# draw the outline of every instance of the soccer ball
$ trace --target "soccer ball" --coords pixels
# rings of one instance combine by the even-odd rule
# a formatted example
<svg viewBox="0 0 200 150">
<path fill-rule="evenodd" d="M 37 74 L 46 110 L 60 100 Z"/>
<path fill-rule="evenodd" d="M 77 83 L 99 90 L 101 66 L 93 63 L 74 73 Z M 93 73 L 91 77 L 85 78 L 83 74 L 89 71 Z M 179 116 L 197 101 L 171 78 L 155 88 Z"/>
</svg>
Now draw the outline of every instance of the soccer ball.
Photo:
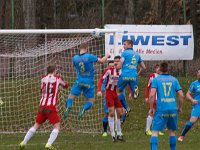
<svg viewBox="0 0 200 150">
<path fill-rule="evenodd" d="M 92 36 L 94 36 L 96 38 L 100 38 L 102 35 L 102 31 L 101 33 L 99 28 L 94 28 L 96 29 L 92 32 Z"/>
</svg>

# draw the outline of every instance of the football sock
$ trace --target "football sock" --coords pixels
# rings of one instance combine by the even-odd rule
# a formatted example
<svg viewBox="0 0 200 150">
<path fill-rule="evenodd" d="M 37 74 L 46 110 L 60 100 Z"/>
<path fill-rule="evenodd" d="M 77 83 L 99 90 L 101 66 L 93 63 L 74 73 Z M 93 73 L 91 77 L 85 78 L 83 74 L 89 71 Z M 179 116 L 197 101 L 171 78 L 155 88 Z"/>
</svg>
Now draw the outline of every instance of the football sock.
<svg viewBox="0 0 200 150">
<path fill-rule="evenodd" d="M 108 117 L 105 117 L 102 119 L 103 123 L 103 128 L 104 132 L 107 132 L 108 121 Z"/>
<path fill-rule="evenodd" d="M 33 127 L 31 127 L 24 138 L 23 142 L 24 140 L 24 144 L 28 144 L 27 143 L 35 133 L 36 131 L 37 130 Z"/>
<path fill-rule="evenodd" d="M 124 122 L 126 119 L 126 115 L 124 113 L 121 117 L 122 122 Z"/>
<path fill-rule="evenodd" d="M 90 109 L 92 107 L 93 103 L 89 101 L 84 103 L 84 108 L 82 109 L 86 110 Z"/>
<path fill-rule="evenodd" d="M 53 129 L 53 131 L 51 133 L 47 143 L 48 145 L 52 145 L 52 144 L 56 139 L 58 135 L 59 131 L 58 129 Z"/>
<path fill-rule="evenodd" d="M 126 99 L 123 93 L 122 93 L 118 95 L 118 97 L 121 103 L 126 110 L 128 110 L 129 107 L 126 101 Z"/>
<path fill-rule="evenodd" d="M 176 136 L 169 136 L 170 150 L 176 150 Z"/>
<path fill-rule="evenodd" d="M 190 130 L 193 125 L 193 123 L 189 121 L 188 121 L 185 126 L 182 132 L 181 136 L 185 136 L 186 133 Z"/>
<path fill-rule="evenodd" d="M 158 144 L 158 137 L 156 136 L 151 136 L 150 142 L 151 150 L 157 150 Z"/>
<path fill-rule="evenodd" d="M 66 108 L 69 107 L 71 107 L 73 102 L 74 101 L 70 98 L 69 97 L 66 101 Z"/>
<path fill-rule="evenodd" d="M 150 130 L 151 125 L 152 123 L 153 117 L 149 115 L 148 116 L 146 120 L 146 131 Z"/>
<path fill-rule="evenodd" d="M 120 119 L 117 119 L 116 123 L 117 127 L 117 135 L 121 135 L 120 136 L 122 135 L 121 130 L 121 123 Z"/>
<path fill-rule="evenodd" d="M 110 130 L 112 137 L 115 137 L 114 124 L 114 117 L 108 117 L 108 119 Z"/>
</svg>

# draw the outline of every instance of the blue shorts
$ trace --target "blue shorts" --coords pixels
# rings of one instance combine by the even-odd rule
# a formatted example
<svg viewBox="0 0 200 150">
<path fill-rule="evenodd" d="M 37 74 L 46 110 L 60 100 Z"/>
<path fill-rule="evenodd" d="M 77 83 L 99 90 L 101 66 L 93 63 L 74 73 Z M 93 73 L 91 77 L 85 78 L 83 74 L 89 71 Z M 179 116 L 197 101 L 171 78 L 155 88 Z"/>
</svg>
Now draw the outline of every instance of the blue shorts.
<svg viewBox="0 0 200 150">
<path fill-rule="evenodd" d="M 152 126 L 152 130 L 155 131 L 163 131 L 166 126 L 169 129 L 167 130 L 171 130 L 176 131 L 177 129 L 178 112 L 177 110 L 176 110 L 172 111 L 159 112 L 157 110 L 154 115 Z"/>
<path fill-rule="evenodd" d="M 104 107 L 104 113 L 108 113 L 109 111 L 108 112 L 108 107 L 106 105 L 106 98 L 104 97 L 103 105 Z"/>
<path fill-rule="evenodd" d="M 71 92 L 70 90 L 70 94 L 77 96 L 78 96 L 82 93 L 80 92 L 83 92 L 84 97 L 89 98 L 94 98 L 94 84 L 87 84 L 83 83 L 75 82 L 72 87 Z"/>
<path fill-rule="evenodd" d="M 132 94 L 134 94 L 134 90 L 135 86 L 138 86 L 138 81 L 137 77 L 130 77 L 120 76 L 117 84 L 117 88 L 121 91 L 123 91 L 128 84 L 129 84 Z"/>
<path fill-rule="evenodd" d="M 193 107 L 191 113 L 191 117 L 200 117 L 200 105 L 193 105 Z"/>
</svg>

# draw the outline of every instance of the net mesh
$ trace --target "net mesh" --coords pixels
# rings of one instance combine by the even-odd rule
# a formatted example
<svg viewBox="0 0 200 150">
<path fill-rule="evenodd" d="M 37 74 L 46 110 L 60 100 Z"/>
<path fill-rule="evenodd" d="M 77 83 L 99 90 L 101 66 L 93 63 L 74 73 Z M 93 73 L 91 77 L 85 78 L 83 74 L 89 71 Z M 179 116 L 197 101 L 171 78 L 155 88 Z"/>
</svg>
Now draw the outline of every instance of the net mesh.
<svg viewBox="0 0 200 150">
<path fill-rule="evenodd" d="M 78 53 L 78 48 L 81 43 L 89 43 L 89 52 L 100 57 L 104 54 L 104 42 L 102 38 L 96 38 L 88 34 L 15 34 L 5 34 L 0 36 L 0 89 L 0 97 L 3 103 L 0 107 L 0 132 L 25 132 L 34 124 L 40 98 L 40 89 L 41 75 L 46 74 L 46 67 L 51 64 L 56 64 L 59 74 L 68 82 L 69 86 L 67 91 L 61 88 L 59 94 L 59 103 L 58 108 L 62 119 L 65 108 L 65 101 L 74 82 L 76 77 L 75 70 L 71 62 L 73 56 Z M 87 111 L 82 120 L 78 120 L 78 114 L 79 110 L 83 105 L 86 100 L 82 95 L 74 101 L 73 107 L 67 120 L 61 119 L 61 129 L 66 130 L 82 132 L 97 132 L 101 131 L 101 119 L 103 111 L 102 98 L 96 99 L 95 103 L 91 110 Z M 95 63 L 95 85 L 104 68 L 104 66 Z M 52 127 L 47 122 L 39 129 L 42 131 L 51 131 Z"/>
</svg>

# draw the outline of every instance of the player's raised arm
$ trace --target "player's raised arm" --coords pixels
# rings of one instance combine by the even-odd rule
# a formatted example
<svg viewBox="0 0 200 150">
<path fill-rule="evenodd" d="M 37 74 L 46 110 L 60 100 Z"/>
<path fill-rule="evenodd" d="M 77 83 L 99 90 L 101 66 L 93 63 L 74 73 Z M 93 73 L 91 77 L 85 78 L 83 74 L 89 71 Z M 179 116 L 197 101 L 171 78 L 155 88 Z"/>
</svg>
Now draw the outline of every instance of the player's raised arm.
<svg viewBox="0 0 200 150">
<path fill-rule="evenodd" d="M 100 63 L 104 63 L 110 56 L 110 53 L 107 54 L 103 57 L 102 58 L 98 58 L 98 61 L 96 62 Z"/>
<path fill-rule="evenodd" d="M 68 87 L 68 83 L 63 80 L 62 77 L 59 77 L 58 80 L 60 85 L 62 85 L 66 90 Z"/>
</svg>

